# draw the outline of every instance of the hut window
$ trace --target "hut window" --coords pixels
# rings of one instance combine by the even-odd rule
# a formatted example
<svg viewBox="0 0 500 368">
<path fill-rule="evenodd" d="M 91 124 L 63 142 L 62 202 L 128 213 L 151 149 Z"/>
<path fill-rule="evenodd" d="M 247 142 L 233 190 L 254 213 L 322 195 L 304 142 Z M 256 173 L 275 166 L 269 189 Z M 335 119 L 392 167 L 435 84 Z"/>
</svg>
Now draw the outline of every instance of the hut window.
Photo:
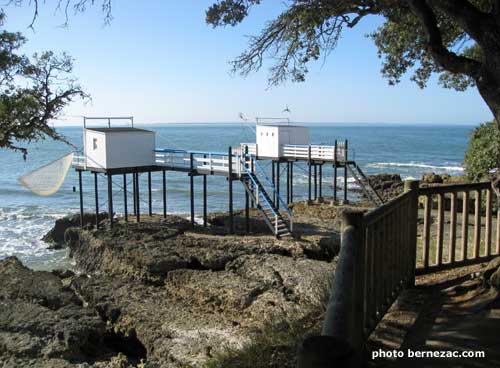
<svg viewBox="0 0 500 368">
<path fill-rule="evenodd" d="M 93 150 L 96 150 L 97 148 L 97 138 L 93 138 Z"/>
</svg>

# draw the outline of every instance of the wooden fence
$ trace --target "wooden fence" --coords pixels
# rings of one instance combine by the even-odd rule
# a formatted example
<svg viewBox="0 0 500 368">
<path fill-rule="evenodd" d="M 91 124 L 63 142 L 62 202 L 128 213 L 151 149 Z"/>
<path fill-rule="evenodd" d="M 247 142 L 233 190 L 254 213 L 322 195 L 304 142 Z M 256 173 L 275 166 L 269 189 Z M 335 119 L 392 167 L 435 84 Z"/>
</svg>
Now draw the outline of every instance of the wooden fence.
<svg viewBox="0 0 500 368">
<path fill-rule="evenodd" d="M 343 221 L 341 250 L 321 336 L 306 337 L 299 349 L 298 368 L 314 368 L 334 366 L 362 366 L 364 343 L 404 287 L 415 285 L 415 275 L 487 261 L 500 254 L 500 214 L 497 207 L 493 212 L 493 194 L 490 182 L 439 186 L 420 188 L 418 181 L 407 181 L 403 194 L 368 213 L 348 212 L 344 215 Z"/>
<path fill-rule="evenodd" d="M 423 208 L 419 217 L 423 225 L 418 238 L 419 245 L 417 253 L 417 274 L 423 274 L 489 260 L 500 253 L 500 217 L 496 208 L 496 216 L 493 216 L 493 205 L 497 206 L 496 197 L 491 188 L 491 182 L 481 182 L 483 183 L 464 184 L 428 187 L 419 189 L 419 201 Z"/>
</svg>

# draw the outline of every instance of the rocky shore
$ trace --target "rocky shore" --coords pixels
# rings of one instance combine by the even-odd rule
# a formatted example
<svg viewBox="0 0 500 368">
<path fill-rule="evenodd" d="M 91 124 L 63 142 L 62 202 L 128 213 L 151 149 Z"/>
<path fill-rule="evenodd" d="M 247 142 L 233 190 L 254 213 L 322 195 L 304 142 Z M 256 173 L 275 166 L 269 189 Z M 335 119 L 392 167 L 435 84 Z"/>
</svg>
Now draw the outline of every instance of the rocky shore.
<svg viewBox="0 0 500 368">
<path fill-rule="evenodd" d="M 257 233 L 251 235 L 228 235 L 224 233 L 224 215 L 211 218 L 214 224 L 208 229 L 198 228 L 193 231 L 186 220 L 172 215 L 165 220 L 158 218 L 146 218 L 144 223 L 126 225 L 119 221 L 112 230 L 107 229 L 106 220 L 101 222 L 103 229 L 96 231 L 91 227 L 80 229 L 74 216 L 60 220 L 45 239 L 59 246 L 69 247 L 70 255 L 76 263 L 78 274 L 68 271 L 43 272 L 29 270 L 13 257 L 0 261 L 0 282 L 3 286 L 0 295 L 0 367 L 32 366 L 42 367 L 202 367 L 212 360 L 223 359 L 229 352 L 243 349 L 271 329 L 286 331 L 291 324 L 314 329 L 309 321 L 320 321 L 329 283 L 334 272 L 339 244 L 338 234 L 331 230 L 306 235 L 301 239 L 278 240 L 271 236 L 259 233 L 258 220 L 251 222 Z M 89 224 L 93 223 L 92 215 L 86 215 Z"/>
<path fill-rule="evenodd" d="M 44 238 L 54 248 L 67 247 L 76 265 L 74 270 L 34 271 L 25 267 L 15 258 L 0 260 L 0 367 L 80 367 L 109 368 L 148 367 L 230 367 L 235 354 L 249 354 L 250 361 L 260 354 L 270 367 L 293 367 L 296 343 L 303 335 L 317 330 L 321 321 L 340 246 L 340 215 L 346 207 L 336 207 L 326 203 L 297 203 L 292 206 L 298 237 L 279 240 L 270 235 L 255 211 L 251 212 L 250 234 L 245 234 L 244 213 L 235 213 L 236 235 L 227 235 L 227 214 L 217 212 L 209 217 L 210 226 L 191 229 L 190 223 L 181 217 L 169 216 L 165 218 L 144 216 L 142 224 L 118 222 L 110 230 L 104 213 L 100 219 L 101 229 L 94 231 L 95 215 L 85 214 L 83 230 L 79 227 L 80 217 L 76 215 L 57 220 L 55 226 Z M 398 175 L 381 174 L 371 178 L 372 184 L 388 200 L 403 191 L 403 183 Z M 353 206 L 369 211 L 369 203 L 361 201 Z"/>
</svg>

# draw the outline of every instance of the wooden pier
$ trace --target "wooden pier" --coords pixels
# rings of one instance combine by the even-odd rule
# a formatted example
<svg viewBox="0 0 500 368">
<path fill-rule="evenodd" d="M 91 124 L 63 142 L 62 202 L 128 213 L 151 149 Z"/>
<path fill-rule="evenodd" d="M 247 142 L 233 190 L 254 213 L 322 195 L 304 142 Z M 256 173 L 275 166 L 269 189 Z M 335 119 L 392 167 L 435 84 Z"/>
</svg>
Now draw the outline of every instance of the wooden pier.
<svg viewBox="0 0 500 368">
<path fill-rule="evenodd" d="M 348 203 L 348 176 L 352 176 L 364 191 L 365 196 L 378 206 L 383 202 L 355 161 L 349 157 L 348 141 L 335 141 L 335 145 L 287 144 L 279 141 L 285 138 L 297 142 L 309 139 L 307 129 L 303 127 L 274 125 L 257 127 L 257 143 L 242 143 L 236 148 L 229 147 L 225 152 L 194 151 L 165 148 L 155 148 L 154 132 L 133 127 L 133 120 L 129 117 L 115 119 L 130 119 L 132 127 L 111 128 L 111 118 L 84 118 L 84 154 L 74 156 L 73 168 L 79 173 L 80 211 L 83 220 L 84 205 L 82 177 L 83 172 L 91 172 L 94 176 L 95 206 L 96 219 L 99 219 L 98 174 L 105 174 L 107 178 L 108 212 L 110 226 L 113 226 L 114 215 L 113 192 L 114 177 L 122 177 L 123 183 L 124 221 L 129 222 L 127 176 L 132 175 L 132 192 L 133 216 L 140 223 L 141 205 L 139 174 L 147 173 L 148 214 L 153 216 L 152 199 L 152 173 L 162 172 L 163 217 L 167 217 L 167 171 L 182 172 L 189 176 L 190 208 L 191 225 L 195 227 L 194 179 L 200 175 L 203 179 L 203 225 L 207 227 L 207 176 L 223 176 L 228 182 L 229 233 L 234 233 L 233 182 L 240 181 L 245 191 L 246 230 L 249 230 L 249 207 L 258 208 L 269 229 L 278 237 L 293 235 L 293 214 L 288 205 L 294 202 L 294 165 L 298 162 L 306 163 L 308 181 L 307 198 L 309 203 L 323 200 L 323 176 L 326 169 L 331 167 L 333 171 L 333 203 L 337 203 L 339 189 L 337 185 L 339 170 L 343 177 L 342 198 L 339 203 Z M 86 126 L 89 120 L 103 120 L 107 120 L 107 127 L 90 128 Z M 286 197 L 281 191 L 283 181 L 281 175 L 286 169 Z M 261 162 L 271 162 L 271 178 L 262 166 Z M 133 153 L 126 147 L 131 144 L 135 145 Z"/>
</svg>

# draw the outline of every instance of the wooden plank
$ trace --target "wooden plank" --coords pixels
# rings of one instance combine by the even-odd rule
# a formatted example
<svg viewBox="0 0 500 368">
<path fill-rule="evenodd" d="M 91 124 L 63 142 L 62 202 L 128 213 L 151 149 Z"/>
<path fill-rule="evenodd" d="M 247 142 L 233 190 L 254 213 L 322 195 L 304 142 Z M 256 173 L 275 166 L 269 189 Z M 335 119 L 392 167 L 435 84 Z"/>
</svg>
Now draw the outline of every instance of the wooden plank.
<svg viewBox="0 0 500 368">
<path fill-rule="evenodd" d="M 448 263 L 455 263 L 456 243 L 457 219 L 457 193 L 451 193 L 450 214 L 450 231 L 449 248 L 449 252 Z"/>
<path fill-rule="evenodd" d="M 500 206 L 499 204 L 497 211 L 497 224 L 496 243 L 496 247 L 495 254 L 500 254 Z"/>
<path fill-rule="evenodd" d="M 421 275 L 428 274 L 460 267 L 478 264 L 482 263 L 487 262 L 496 257 L 496 255 L 491 255 L 487 257 L 483 256 L 475 259 L 472 258 L 463 260 L 457 260 L 454 264 L 446 263 L 438 267 L 436 266 L 430 267 L 426 270 L 422 268 L 416 270 L 416 275 Z"/>
<path fill-rule="evenodd" d="M 463 193 L 463 197 L 462 220 L 462 238 L 461 259 L 462 261 L 468 258 L 467 254 L 468 244 L 468 239 L 469 217 L 469 191 L 465 191 Z"/>
<path fill-rule="evenodd" d="M 375 281 L 375 275 L 377 275 L 377 267 L 375 247 L 376 243 L 375 239 L 376 233 L 373 225 L 368 227 L 367 228 L 367 233 L 366 237 L 367 245 L 368 271 L 367 274 L 368 278 L 366 286 L 368 291 L 367 297 L 368 305 L 367 303 L 369 314 L 368 319 L 370 323 L 376 318 L 376 294 L 375 289 L 376 285 Z"/>
<path fill-rule="evenodd" d="M 395 198 L 387 202 L 371 211 L 367 212 L 364 216 L 364 220 L 366 224 L 370 224 L 375 222 L 382 218 L 392 211 L 392 210 L 397 203 L 404 202 L 408 197 L 412 195 L 409 191 L 401 194 Z"/>
<path fill-rule="evenodd" d="M 492 191 L 489 187 L 486 191 L 486 208 L 485 231 L 485 251 L 484 255 L 488 257 L 491 253 L 492 237 Z"/>
<path fill-rule="evenodd" d="M 439 192 L 438 197 L 438 207 L 437 228 L 436 251 L 436 263 L 438 266 L 442 264 L 443 256 L 443 245 L 444 223 L 444 194 Z"/>
<path fill-rule="evenodd" d="M 423 187 L 419 189 L 420 195 L 427 195 L 443 193 L 461 192 L 468 191 L 483 190 L 487 189 L 491 187 L 491 182 L 486 182 L 475 183 L 461 184 L 456 184 L 444 185 L 429 187 Z"/>
<path fill-rule="evenodd" d="M 425 205 L 424 210 L 424 229 L 423 240 L 424 244 L 423 249 L 422 259 L 425 269 L 430 266 L 429 258 L 430 240 L 430 229 L 432 218 L 431 220 L 432 195 L 426 195 Z"/>
<path fill-rule="evenodd" d="M 382 317 L 381 313 L 383 309 L 384 299 L 384 273 L 386 266 L 384 256 L 385 258 L 384 250 L 385 252 L 384 241 L 384 232 L 383 223 L 380 219 L 376 225 L 378 230 L 377 239 L 377 248 L 378 262 L 379 266 L 378 269 L 378 273 L 381 277 L 381 281 L 376 283 L 377 287 L 377 317 L 379 321 Z"/>
<path fill-rule="evenodd" d="M 475 217 L 474 224 L 474 238 L 473 259 L 478 258 L 479 254 L 480 245 L 481 239 L 481 192 L 482 191 L 478 190 L 475 193 L 475 214 L 474 219 Z"/>
<path fill-rule="evenodd" d="M 392 238 L 390 222 L 389 221 L 389 216 L 387 216 L 382 219 L 384 228 L 384 247 L 385 249 L 383 253 L 386 257 L 384 277 L 384 305 L 387 305 L 389 299 L 392 268 L 392 253 L 391 238 Z"/>
</svg>

